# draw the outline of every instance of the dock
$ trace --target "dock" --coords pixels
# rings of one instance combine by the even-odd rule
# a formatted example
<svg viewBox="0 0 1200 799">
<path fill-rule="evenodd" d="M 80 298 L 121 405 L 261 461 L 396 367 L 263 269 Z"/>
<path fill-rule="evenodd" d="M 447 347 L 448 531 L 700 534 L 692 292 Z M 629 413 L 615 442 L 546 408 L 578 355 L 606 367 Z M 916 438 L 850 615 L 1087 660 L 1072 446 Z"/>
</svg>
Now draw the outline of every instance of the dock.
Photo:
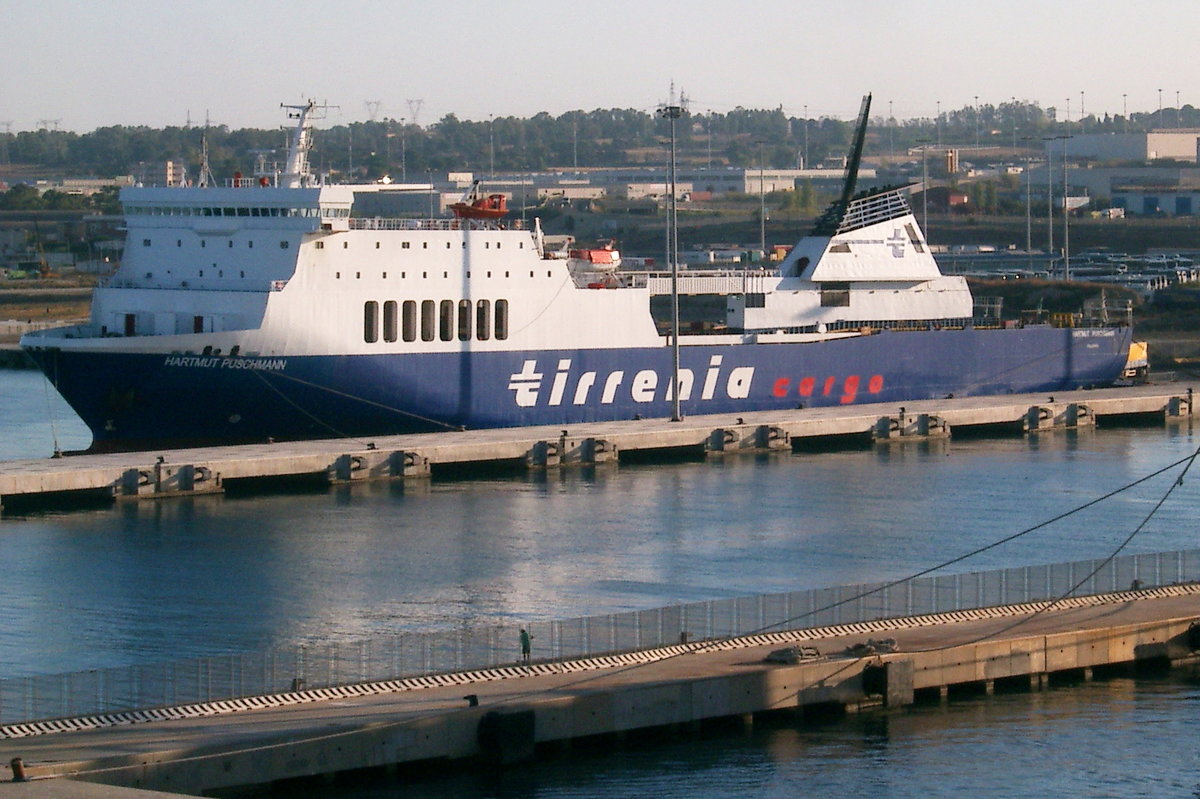
<svg viewBox="0 0 1200 799">
<path fill-rule="evenodd" d="M 507 463 L 535 469 L 615 462 L 634 453 L 689 452 L 715 455 L 787 450 L 830 439 L 882 444 L 946 438 L 955 430 L 985 429 L 1025 434 L 1085 428 L 1124 417 L 1189 420 L 1195 415 L 1192 388 L 1180 382 L 1068 392 L 940 399 L 891 404 L 873 404 L 689 417 L 675 423 L 663 418 L 577 424 L 562 427 L 525 427 L 151 451 L 0 462 L 0 506 L 58 501 L 78 495 L 117 499 L 156 499 L 219 493 L 231 482 L 270 478 L 318 478 L 336 484 L 370 480 L 427 478 L 448 467 Z"/>
<path fill-rule="evenodd" d="M 577 742 L 617 744 L 627 734 L 687 736 L 712 723 L 747 725 L 770 715 L 798 724 L 834 713 L 897 711 L 917 702 L 938 702 L 999 691 L 1038 691 L 1050 686 L 1200 661 L 1200 584 L 1181 584 L 1035 603 L 687 643 L 610 658 L 511 666 L 468 675 L 453 683 L 360 686 L 315 697 L 292 695 L 266 705 L 247 701 L 239 707 L 172 720 L 153 720 L 65 732 L 48 723 L 44 733 L 0 740 L 0 764 L 18 756 L 31 780 L 62 778 L 132 788 L 195 793 L 372 769 L 381 778 L 411 764 L 460 768 L 499 767 L 569 750 Z M 0 783 L 0 799 L 19 795 L 23 786 Z M 0 765 L 0 781 L 7 778 L 7 766 Z"/>
</svg>

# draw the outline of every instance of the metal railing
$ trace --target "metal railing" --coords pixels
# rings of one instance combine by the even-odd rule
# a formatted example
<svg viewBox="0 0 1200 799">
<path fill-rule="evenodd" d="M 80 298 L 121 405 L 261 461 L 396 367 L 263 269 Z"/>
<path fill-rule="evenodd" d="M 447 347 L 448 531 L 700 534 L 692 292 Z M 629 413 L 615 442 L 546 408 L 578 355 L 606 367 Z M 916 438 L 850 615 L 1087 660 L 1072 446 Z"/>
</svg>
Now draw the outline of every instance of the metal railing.
<svg viewBox="0 0 1200 799">
<path fill-rule="evenodd" d="M 502 230 L 506 229 L 525 230 L 525 222 L 519 219 L 489 220 L 481 220 L 450 218 L 402 218 L 380 217 L 350 217 L 348 227 L 352 230 L 385 231 L 444 231 L 467 230 Z"/>
<path fill-rule="evenodd" d="M 718 639 L 767 631 L 792 630 L 1046 600 L 1060 597 L 1083 579 L 1075 596 L 1200 581 L 1200 549 L 1119 557 L 1101 568 L 1098 560 L 919 578 L 895 584 L 875 583 L 714 600 L 640 611 L 526 624 L 533 638 L 533 660 L 547 662 L 653 648 L 691 640 Z M 358 683 L 448 673 L 515 664 L 520 660 L 518 626 L 510 625 L 424 633 L 406 633 L 354 642 L 292 647 L 171 662 L 0 680 L 0 724 L 128 711 Z"/>
</svg>

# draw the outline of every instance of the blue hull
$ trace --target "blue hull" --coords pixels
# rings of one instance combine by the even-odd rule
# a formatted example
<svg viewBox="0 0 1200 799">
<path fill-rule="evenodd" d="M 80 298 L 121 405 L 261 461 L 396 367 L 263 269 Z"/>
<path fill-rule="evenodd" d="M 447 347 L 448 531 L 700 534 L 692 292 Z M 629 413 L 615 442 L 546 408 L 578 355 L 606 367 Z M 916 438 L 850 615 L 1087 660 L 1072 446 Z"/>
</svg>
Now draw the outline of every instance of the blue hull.
<svg viewBox="0 0 1200 799">
<path fill-rule="evenodd" d="M 392 434 L 455 429 L 580 423 L 670 415 L 671 349 L 664 347 L 640 349 L 284 357 L 276 358 L 85 353 L 33 347 L 30 354 L 94 433 L 93 450 Z M 896 332 L 817 343 L 682 346 L 680 406 L 685 415 L 826 406 L 964 396 L 1063 390 L 1112 384 L 1125 366 L 1131 333 L 1128 328 L 1076 329 L 1030 327 L 1006 330 L 967 329 Z"/>
</svg>

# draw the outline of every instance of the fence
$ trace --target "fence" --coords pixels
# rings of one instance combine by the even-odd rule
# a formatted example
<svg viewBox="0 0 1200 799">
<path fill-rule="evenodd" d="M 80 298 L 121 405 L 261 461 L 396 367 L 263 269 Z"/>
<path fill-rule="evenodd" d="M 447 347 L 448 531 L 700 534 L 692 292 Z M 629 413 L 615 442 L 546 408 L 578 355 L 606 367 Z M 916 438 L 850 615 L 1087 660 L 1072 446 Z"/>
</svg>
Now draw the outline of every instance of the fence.
<svg viewBox="0 0 1200 799">
<path fill-rule="evenodd" d="M 1075 596 L 1129 589 L 1136 579 L 1142 587 L 1200 581 L 1200 549 L 1119 557 L 1097 571 L 1099 560 L 920 578 L 892 585 L 876 583 L 717 600 L 640 611 L 529 624 L 535 661 L 554 661 L 676 644 L 685 636 L 690 640 L 717 639 L 769 630 L 790 630 L 1044 600 L 1062 596 L 1083 580 Z M 163 663 L 0 680 L 0 724 L 107 713 L 443 673 L 515 664 L 519 657 L 518 629 L 510 625 L 428 633 L 410 633 L 349 643 L 297 647 Z"/>
</svg>

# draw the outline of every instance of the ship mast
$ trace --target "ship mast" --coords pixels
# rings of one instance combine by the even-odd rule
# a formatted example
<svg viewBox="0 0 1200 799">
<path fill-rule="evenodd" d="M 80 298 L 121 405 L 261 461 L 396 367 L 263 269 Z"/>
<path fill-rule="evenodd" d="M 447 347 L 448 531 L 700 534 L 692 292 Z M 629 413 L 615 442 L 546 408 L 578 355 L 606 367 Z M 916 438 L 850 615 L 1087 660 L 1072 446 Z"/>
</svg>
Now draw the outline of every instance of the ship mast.
<svg viewBox="0 0 1200 799">
<path fill-rule="evenodd" d="M 312 120 L 318 116 L 316 112 L 324 112 L 329 106 L 316 104 L 312 99 L 302 105 L 293 105 L 281 104 L 281 108 L 288 109 L 288 117 L 298 120 L 290 136 L 288 155 L 284 173 L 279 176 L 279 185 L 286 188 L 300 188 L 308 184 L 311 180 L 308 161 L 308 153 L 311 147 L 311 134 Z"/>
</svg>

